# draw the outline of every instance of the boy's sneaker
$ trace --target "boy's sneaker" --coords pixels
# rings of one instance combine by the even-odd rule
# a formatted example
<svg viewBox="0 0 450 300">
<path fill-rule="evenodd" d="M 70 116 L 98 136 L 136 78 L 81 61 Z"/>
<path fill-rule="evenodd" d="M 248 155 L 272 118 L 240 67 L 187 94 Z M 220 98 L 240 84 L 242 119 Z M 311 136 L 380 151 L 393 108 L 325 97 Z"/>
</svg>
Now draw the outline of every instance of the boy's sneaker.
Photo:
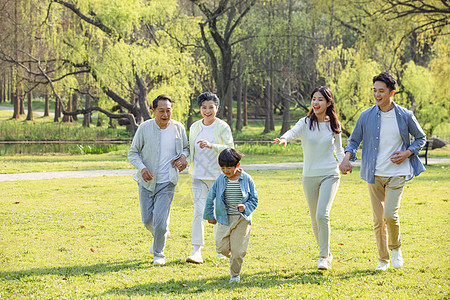
<svg viewBox="0 0 450 300">
<path fill-rule="evenodd" d="M 240 283 L 240 277 L 239 275 L 237 276 L 231 276 L 229 283 L 229 284 L 236 283 Z"/>
<path fill-rule="evenodd" d="M 388 269 L 389 267 L 389 262 L 379 262 L 378 266 L 375 269 L 375 271 L 384 271 Z"/>
<path fill-rule="evenodd" d="M 156 265 L 164 265 L 165 263 L 165 258 L 161 257 L 154 257 L 153 264 Z"/>
<path fill-rule="evenodd" d="M 393 268 L 397 269 L 402 268 L 404 260 L 403 262 L 403 259 L 402 254 L 400 248 L 393 250 L 391 250 L 391 254 L 392 264 Z"/>
<path fill-rule="evenodd" d="M 191 253 L 191 255 L 187 257 L 186 262 L 197 264 L 202 264 L 203 262 L 202 256 L 200 251 L 195 252 Z"/>
<path fill-rule="evenodd" d="M 321 270 L 326 270 L 331 269 L 331 263 L 328 256 L 327 258 L 320 257 L 318 263 L 318 269 Z"/>
<path fill-rule="evenodd" d="M 220 259 L 225 259 L 228 258 L 224 255 L 220 253 L 217 253 L 217 258 Z"/>
</svg>

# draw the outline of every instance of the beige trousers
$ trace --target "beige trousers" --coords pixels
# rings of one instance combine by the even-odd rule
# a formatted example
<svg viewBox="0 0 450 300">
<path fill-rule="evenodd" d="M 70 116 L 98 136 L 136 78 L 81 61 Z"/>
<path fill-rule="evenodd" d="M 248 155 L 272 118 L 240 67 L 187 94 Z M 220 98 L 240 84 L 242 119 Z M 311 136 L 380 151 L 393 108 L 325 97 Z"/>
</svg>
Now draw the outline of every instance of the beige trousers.
<svg viewBox="0 0 450 300">
<path fill-rule="evenodd" d="M 386 177 L 376 176 L 374 184 L 368 184 L 368 188 L 372 206 L 374 224 L 373 226 L 379 254 L 379 262 L 389 262 L 389 250 L 398 249 L 401 245 L 400 224 L 398 211 L 400 207 L 400 202 L 405 182 L 405 176 Z"/>
<path fill-rule="evenodd" d="M 240 215 L 228 215 L 228 225 L 218 224 L 215 237 L 216 245 L 216 251 L 229 258 L 230 258 L 230 270 L 231 276 L 239 276 L 243 262 L 243 259 L 246 254 L 249 242 L 251 225 Z"/>
</svg>

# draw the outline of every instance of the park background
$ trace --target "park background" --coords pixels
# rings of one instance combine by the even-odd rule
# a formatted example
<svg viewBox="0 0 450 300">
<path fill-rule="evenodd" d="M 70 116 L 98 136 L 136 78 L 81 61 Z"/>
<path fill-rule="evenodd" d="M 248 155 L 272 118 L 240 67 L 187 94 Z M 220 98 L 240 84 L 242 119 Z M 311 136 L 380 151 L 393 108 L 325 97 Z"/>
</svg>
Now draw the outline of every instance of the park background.
<svg viewBox="0 0 450 300">
<path fill-rule="evenodd" d="M 18 173 L 132 168 L 125 157 L 133 134 L 139 124 L 152 117 L 149 104 L 158 94 L 166 94 L 175 100 L 173 118 L 188 126 L 201 117 L 195 99 L 203 91 L 214 91 L 221 100 L 220 117 L 229 123 L 238 149 L 245 154 L 243 164 L 302 161 L 301 143 L 292 143 L 286 149 L 267 143 L 287 130 L 308 112 L 310 94 L 315 86 L 328 85 L 334 93 L 338 114 L 344 126 L 344 146 L 361 111 L 372 105 L 372 76 L 387 70 L 399 80 L 395 102 L 412 110 L 430 140 L 429 158 L 449 157 L 450 124 L 449 2 L 437 0 L 336 1 L 328 0 L 219 0 L 213 1 L 77 0 L 0 0 L 0 174 Z M 448 162 L 442 161 L 427 166 L 427 172 L 407 183 L 400 212 L 404 242 L 405 268 L 380 274 L 373 271 L 376 264 L 376 250 L 366 185 L 359 177 L 359 168 L 343 179 L 331 213 L 332 231 L 333 271 L 323 273 L 316 270 L 316 248 L 301 184 L 301 169 L 248 171 L 254 177 L 261 199 L 256 213 L 251 242 L 240 286 L 227 286 L 228 263 L 215 259 L 210 227 L 205 252 L 209 256 L 201 266 L 185 265 L 184 260 L 190 247 L 190 226 L 193 207 L 189 175 L 182 174 L 172 209 L 171 235 L 167 245 L 168 265 L 153 268 L 148 250 L 150 239 L 140 222 L 136 183 L 128 176 L 0 182 L 0 298 L 149 298 L 214 298 L 219 294 L 228 299 L 321 298 L 449 298 Z"/>
</svg>

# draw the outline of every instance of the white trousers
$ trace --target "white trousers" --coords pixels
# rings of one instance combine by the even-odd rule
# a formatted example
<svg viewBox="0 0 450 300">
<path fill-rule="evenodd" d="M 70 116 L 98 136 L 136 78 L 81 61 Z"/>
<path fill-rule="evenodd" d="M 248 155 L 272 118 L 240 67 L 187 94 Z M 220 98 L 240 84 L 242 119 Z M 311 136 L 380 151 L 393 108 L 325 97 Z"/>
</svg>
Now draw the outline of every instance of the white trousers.
<svg viewBox="0 0 450 300">
<path fill-rule="evenodd" d="M 192 225 L 192 245 L 204 245 L 204 224 L 203 215 L 205 207 L 206 200 L 209 190 L 214 182 L 214 180 L 206 180 L 192 179 L 192 188 L 194 204 L 194 209 Z"/>
<path fill-rule="evenodd" d="M 329 175 L 325 176 L 303 177 L 303 187 L 306 199 L 309 207 L 313 231 L 317 242 L 319 246 L 319 256 L 323 257 L 327 257 L 330 252 L 329 248 L 330 242 L 330 220 L 329 216 L 333 200 L 337 192 L 340 180 L 339 175 Z"/>
</svg>

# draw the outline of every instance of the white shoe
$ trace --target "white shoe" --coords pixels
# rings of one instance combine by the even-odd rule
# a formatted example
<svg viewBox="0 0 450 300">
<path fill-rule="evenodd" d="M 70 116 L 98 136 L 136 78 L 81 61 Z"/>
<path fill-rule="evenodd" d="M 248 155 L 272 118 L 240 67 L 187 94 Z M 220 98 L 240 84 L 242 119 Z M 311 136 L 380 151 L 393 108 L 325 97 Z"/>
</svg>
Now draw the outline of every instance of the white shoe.
<svg viewBox="0 0 450 300">
<path fill-rule="evenodd" d="M 391 250 L 391 254 L 392 264 L 393 268 L 396 269 L 402 268 L 404 262 L 403 259 L 402 254 L 400 248 L 399 248 L 395 250 Z"/>
<path fill-rule="evenodd" d="M 165 263 L 165 258 L 161 257 L 154 257 L 153 264 L 156 265 L 164 265 Z"/>
<path fill-rule="evenodd" d="M 200 251 L 195 252 L 191 253 L 191 255 L 187 257 L 186 262 L 197 264 L 202 264 L 203 262 L 202 256 Z"/>
<path fill-rule="evenodd" d="M 389 262 L 379 262 L 378 266 L 375 269 L 375 271 L 384 271 L 388 269 L 389 267 Z"/>
<path fill-rule="evenodd" d="M 217 253 L 217 258 L 220 259 L 225 259 L 228 258 L 224 255 L 220 253 Z"/>
<path fill-rule="evenodd" d="M 320 257 L 318 263 L 318 269 L 321 270 L 326 270 L 331 269 L 331 263 L 329 257 L 326 258 Z"/>
<path fill-rule="evenodd" d="M 229 284 L 236 283 L 240 283 L 240 277 L 239 275 L 237 276 L 231 276 L 229 283 Z"/>
</svg>

